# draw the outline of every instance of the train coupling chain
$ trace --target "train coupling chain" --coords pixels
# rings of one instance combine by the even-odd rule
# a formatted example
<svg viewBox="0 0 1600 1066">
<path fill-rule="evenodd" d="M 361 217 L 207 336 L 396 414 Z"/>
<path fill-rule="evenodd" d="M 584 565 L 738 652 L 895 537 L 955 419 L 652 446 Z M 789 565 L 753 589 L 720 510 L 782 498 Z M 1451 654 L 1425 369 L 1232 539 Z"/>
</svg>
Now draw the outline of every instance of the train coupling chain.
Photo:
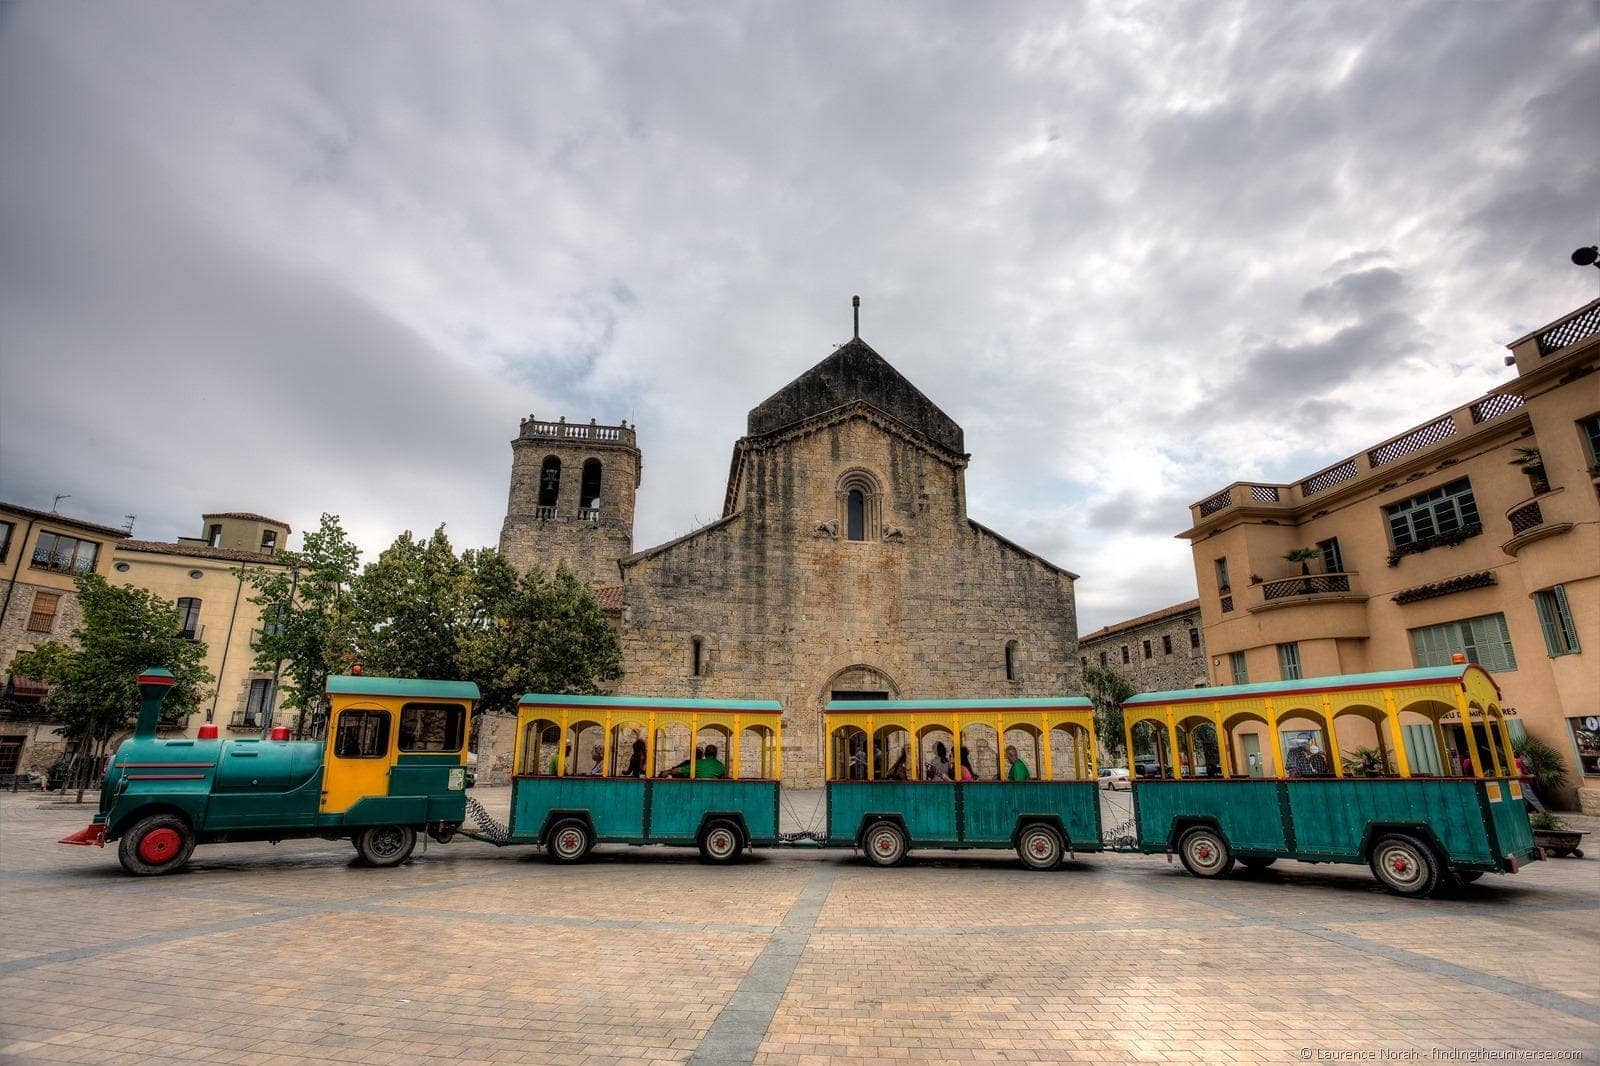
<svg viewBox="0 0 1600 1066">
<path fill-rule="evenodd" d="M 791 832 L 780 832 L 777 837 L 779 844 L 802 844 L 809 843 L 821 845 L 826 843 L 825 834 L 817 831 L 795 831 Z"/>
<path fill-rule="evenodd" d="M 475 798 L 468 796 L 466 800 L 466 814 L 476 823 L 484 837 L 497 844 L 504 844 L 509 840 L 510 834 L 508 829 L 502 826 L 491 817 L 483 806 Z"/>
</svg>

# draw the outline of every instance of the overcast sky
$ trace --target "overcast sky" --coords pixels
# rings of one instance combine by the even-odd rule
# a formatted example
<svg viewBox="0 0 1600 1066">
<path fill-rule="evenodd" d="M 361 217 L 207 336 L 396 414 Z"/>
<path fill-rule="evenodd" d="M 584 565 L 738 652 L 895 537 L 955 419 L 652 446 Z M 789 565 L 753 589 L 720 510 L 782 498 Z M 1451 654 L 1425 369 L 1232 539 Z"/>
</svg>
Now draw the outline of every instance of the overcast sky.
<svg viewBox="0 0 1600 1066">
<path fill-rule="evenodd" d="M 1292 480 L 1505 381 L 1502 344 L 1596 296 L 1600 279 L 1566 257 L 1600 235 L 1600 9 L 1588 2 L 1369 4 L 372 4 L 7 5 L 0 17 L 0 496 L 23 503 L 119 525 L 133 512 L 140 538 L 199 535 L 202 510 L 260 510 L 303 529 L 333 510 L 371 553 L 401 531 L 446 523 L 457 547 L 495 543 L 506 500 L 512 438 L 522 415 L 637 422 L 645 460 L 634 545 L 646 547 L 719 515 L 730 451 L 749 409 L 849 337 L 851 293 L 863 295 L 863 337 L 965 427 L 971 516 L 1079 574 L 1082 630 L 1193 596 L 1186 506 L 1234 479 Z"/>
</svg>

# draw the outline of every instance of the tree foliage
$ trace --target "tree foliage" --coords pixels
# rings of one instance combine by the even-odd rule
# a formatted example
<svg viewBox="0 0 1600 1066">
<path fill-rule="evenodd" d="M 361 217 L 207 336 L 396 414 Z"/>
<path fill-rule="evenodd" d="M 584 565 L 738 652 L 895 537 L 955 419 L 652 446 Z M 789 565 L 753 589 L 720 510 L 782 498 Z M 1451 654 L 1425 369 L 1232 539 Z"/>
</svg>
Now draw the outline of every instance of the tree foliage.
<svg viewBox="0 0 1600 1066">
<path fill-rule="evenodd" d="M 473 574 L 467 565 L 455 554 L 442 525 L 425 541 L 405 531 L 367 567 L 353 584 L 351 617 L 359 657 L 365 671 L 373 675 L 430 678 L 440 680 L 464 680 L 459 649 L 473 603 Z"/>
<path fill-rule="evenodd" d="M 1131 679 L 1111 668 L 1091 664 L 1084 668 L 1084 692 L 1094 705 L 1096 728 L 1101 746 L 1112 759 L 1122 759 L 1126 754 L 1126 747 L 1122 703 L 1140 690 Z"/>
<path fill-rule="evenodd" d="M 343 528 L 338 516 L 324 513 L 316 530 L 304 533 L 301 550 L 279 552 L 280 567 L 252 567 L 237 571 L 257 592 L 250 600 L 261 607 L 262 630 L 256 646 L 255 670 L 278 672 L 280 665 L 284 707 L 301 709 L 301 729 L 303 733 L 310 712 L 320 706 L 327 676 L 346 667 L 353 659 L 351 635 L 351 586 L 357 574 L 360 553 Z"/>
<path fill-rule="evenodd" d="M 176 678 L 163 707 L 166 719 L 192 715 L 211 694 L 209 687 L 215 679 L 204 664 L 206 645 L 181 637 L 182 622 L 176 605 L 141 588 L 110 584 L 98 574 L 84 574 L 74 580 L 82 624 L 72 635 L 77 647 L 51 640 L 18 655 L 12 665 L 13 672 L 50 685 L 45 707 L 60 721 L 63 734 L 84 750 L 101 756 L 112 737 L 134 724 L 139 704 L 136 677 L 147 668 L 166 667 Z"/>
</svg>

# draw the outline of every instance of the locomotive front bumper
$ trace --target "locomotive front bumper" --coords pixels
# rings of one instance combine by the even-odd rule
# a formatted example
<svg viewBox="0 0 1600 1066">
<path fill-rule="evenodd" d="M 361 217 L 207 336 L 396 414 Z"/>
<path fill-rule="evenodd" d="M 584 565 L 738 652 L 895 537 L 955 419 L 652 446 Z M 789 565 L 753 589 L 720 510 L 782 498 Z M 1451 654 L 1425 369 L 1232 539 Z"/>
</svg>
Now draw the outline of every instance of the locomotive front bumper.
<svg viewBox="0 0 1600 1066">
<path fill-rule="evenodd" d="M 106 826 L 102 821 L 91 824 L 85 828 L 58 841 L 61 844 L 104 847 L 106 842 Z"/>
</svg>

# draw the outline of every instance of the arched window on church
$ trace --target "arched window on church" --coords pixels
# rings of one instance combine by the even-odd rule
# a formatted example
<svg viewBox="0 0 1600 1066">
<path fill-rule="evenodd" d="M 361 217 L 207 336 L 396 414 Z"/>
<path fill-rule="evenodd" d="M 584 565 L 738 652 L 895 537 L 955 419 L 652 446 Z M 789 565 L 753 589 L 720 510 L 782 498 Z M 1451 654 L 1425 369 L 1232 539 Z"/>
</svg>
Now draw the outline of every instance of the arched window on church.
<svg viewBox="0 0 1600 1066">
<path fill-rule="evenodd" d="M 865 495 L 858 487 L 848 490 L 846 510 L 846 527 L 847 539 L 853 541 L 865 541 Z"/>
<path fill-rule="evenodd" d="M 847 472 L 840 478 L 837 489 L 841 512 L 838 518 L 846 540 L 859 542 L 879 539 L 881 528 L 880 491 L 876 480 L 866 471 L 858 469 Z"/>
<path fill-rule="evenodd" d="M 597 458 L 588 458 L 583 464 L 580 485 L 580 517 L 592 521 L 597 521 L 599 517 L 602 475 L 602 462 Z"/>
<path fill-rule="evenodd" d="M 552 518 L 558 502 L 561 472 L 561 460 L 555 456 L 547 456 L 543 462 L 540 475 L 538 505 L 541 510 L 548 509 Z"/>
</svg>

